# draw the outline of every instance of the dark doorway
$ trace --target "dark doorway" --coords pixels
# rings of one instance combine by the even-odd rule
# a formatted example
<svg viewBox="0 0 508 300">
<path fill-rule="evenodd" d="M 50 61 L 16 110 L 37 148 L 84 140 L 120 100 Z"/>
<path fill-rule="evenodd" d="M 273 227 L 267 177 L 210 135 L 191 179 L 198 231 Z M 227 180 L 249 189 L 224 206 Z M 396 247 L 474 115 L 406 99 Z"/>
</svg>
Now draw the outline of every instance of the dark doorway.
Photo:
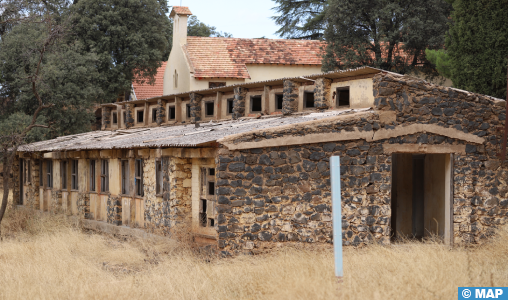
<svg viewBox="0 0 508 300">
<path fill-rule="evenodd" d="M 451 155 L 447 154 L 418 154 L 405 153 L 392 155 L 391 225 L 393 238 L 414 238 L 419 239 L 436 235 L 445 239 L 446 243 L 451 243 L 451 211 L 452 204 Z"/>
</svg>

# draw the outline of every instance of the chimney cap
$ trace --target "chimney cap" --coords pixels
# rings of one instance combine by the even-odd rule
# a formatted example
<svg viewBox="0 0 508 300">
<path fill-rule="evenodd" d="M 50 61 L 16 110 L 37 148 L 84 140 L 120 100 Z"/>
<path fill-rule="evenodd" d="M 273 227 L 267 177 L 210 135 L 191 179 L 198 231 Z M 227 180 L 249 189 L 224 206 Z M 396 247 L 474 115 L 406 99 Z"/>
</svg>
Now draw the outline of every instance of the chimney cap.
<svg viewBox="0 0 508 300">
<path fill-rule="evenodd" d="M 172 18 L 176 15 L 192 15 L 192 14 L 189 8 L 184 6 L 173 6 L 170 15 L 171 19 Z"/>
</svg>

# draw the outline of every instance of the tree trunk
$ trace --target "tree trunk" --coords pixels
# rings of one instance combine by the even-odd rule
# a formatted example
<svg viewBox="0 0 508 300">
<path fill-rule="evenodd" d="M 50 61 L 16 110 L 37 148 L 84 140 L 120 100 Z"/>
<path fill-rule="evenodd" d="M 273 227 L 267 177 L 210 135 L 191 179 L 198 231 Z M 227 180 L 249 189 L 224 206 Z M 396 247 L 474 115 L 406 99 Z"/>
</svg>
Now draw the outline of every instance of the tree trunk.
<svg viewBox="0 0 508 300">
<path fill-rule="evenodd" d="M 6 151 L 6 152 L 3 157 L 3 195 L 2 202 L 0 208 L 0 240 L 1 238 L 1 223 L 5 214 L 8 202 L 8 198 L 10 189 L 10 175 L 12 170 L 14 154 L 17 152 L 15 151 L 11 151 L 13 152 Z"/>
</svg>

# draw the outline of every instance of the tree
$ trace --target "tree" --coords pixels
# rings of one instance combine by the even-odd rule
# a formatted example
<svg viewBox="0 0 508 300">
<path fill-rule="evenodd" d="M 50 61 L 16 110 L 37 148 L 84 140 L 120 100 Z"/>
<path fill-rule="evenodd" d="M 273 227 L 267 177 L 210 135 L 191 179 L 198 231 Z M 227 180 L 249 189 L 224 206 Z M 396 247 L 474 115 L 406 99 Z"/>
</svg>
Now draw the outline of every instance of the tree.
<svg viewBox="0 0 508 300">
<path fill-rule="evenodd" d="M 0 223 L 5 213 L 11 181 L 9 175 L 12 171 L 14 159 L 20 144 L 62 134 L 86 131 L 90 126 L 91 104 L 100 97 L 100 90 L 95 87 L 99 79 L 95 66 L 98 62 L 94 54 L 84 52 L 80 43 L 69 39 L 67 23 L 65 20 L 61 23 L 56 22 L 60 17 L 51 13 L 51 9 L 45 8 L 31 15 L 28 22 L 20 22 L 12 21 L 10 28 L 2 36 L 0 46 L 0 93 L 3 99 L 10 99 L 2 102 L 4 110 L 0 116 L 0 158 L 3 163 L 3 195 L 0 210 Z"/>
<path fill-rule="evenodd" d="M 324 18 L 328 0 L 273 0 L 279 5 L 273 8 L 279 15 L 272 17 L 277 25 L 282 26 L 276 33 L 283 38 L 296 39 L 322 39 L 325 26 Z"/>
<path fill-rule="evenodd" d="M 188 36 L 212 37 L 231 37 L 233 36 L 229 33 L 225 32 L 217 31 L 215 26 L 211 26 L 204 23 L 198 20 L 196 16 L 194 16 L 194 15 L 189 17 L 188 22 Z"/>
<path fill-rule="evenodd" d="M 171 24 L 167 16 L 168 8 L 166 0 L 79 0 L 72 5 L 70 10 L 74 16 L 71 30 L 74 37 L 84 45 L 84 51 L 97 54 L 98 59 L 97 68 L 101 78 L 99 87 L 105 92 L 102 101 L 113 102 L 122 93 L 129 90 L 133 81 L 146 82 L 153 82 L 157 70 L 166 59 L 165 55 L 169 48 L 169 39 Z"/>
<path fill-rule="evenodd" d="M 435 50 L 426 49 L 425 54 L 426 52 L 426 57 L 436 68 L 440 75 L 446 78 L 451 78 L 451 68 L 450 57 L 448 53 L 443 49 Z"/>
<path fill-rule="evenodd" d="M 450 58 L 451 70 L 451 78 L 455 87 L 500 98 L 506 98 L 506 83 L 508 47 L 508 0 L 461 0 L 452 2 L 454 10 L 451 16 L 452 21 L 446 42 L 447 52 Z"/>
<path fill-rule="evenodd" d="M 423 72 L 430 76 L 437 75 L 432 65 L 425 57 L 425 49 L 439 49 L 443 47 L 451 5 L 443 0 L 415 0 L 411 1 L 389 0 L 330 0 L 326 10 L 325 18 L 326 26 L 324 37 L 327 42 L 326 51 L 323 61 L 323 71 L 348 68 L 355 68 L 361 66 L 371 66 L 404 74 L 412 72 L 416 73 Z"/>
</svg>

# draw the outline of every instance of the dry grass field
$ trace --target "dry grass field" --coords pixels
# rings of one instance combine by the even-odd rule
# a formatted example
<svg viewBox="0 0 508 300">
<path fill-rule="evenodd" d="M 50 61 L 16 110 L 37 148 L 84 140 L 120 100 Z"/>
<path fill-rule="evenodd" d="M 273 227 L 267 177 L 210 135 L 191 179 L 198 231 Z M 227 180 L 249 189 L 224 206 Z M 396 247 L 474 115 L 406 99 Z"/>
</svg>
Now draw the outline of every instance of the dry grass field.
<svg viewBox="0 0 508 300">
<path fill-rule="evenodd" d="M 37 215 L 24 210 L 10 211 L 2 226 L 3 239 L 0 243 L 0 299 L 457 299 L 457 286 L 508 286 L 508 229 L 502 229 L 496 238 L 480 247 L 451 249 L 431 241 L 424 243 L 410 242 L 389 247 L 373 245 L 360 249 L 346 248 L 344 253 L 345 275 L 343 282 L 339 284 L 334 277 L 332 251 L 328 250 L 315 251 L 291 249 L 282 249 L 270 254 L 222 259 L 197 253 L 187 244 L 158 240 L 123 240 L 108 236 L 84 232 L 62 216 Z"/>
</svg>

